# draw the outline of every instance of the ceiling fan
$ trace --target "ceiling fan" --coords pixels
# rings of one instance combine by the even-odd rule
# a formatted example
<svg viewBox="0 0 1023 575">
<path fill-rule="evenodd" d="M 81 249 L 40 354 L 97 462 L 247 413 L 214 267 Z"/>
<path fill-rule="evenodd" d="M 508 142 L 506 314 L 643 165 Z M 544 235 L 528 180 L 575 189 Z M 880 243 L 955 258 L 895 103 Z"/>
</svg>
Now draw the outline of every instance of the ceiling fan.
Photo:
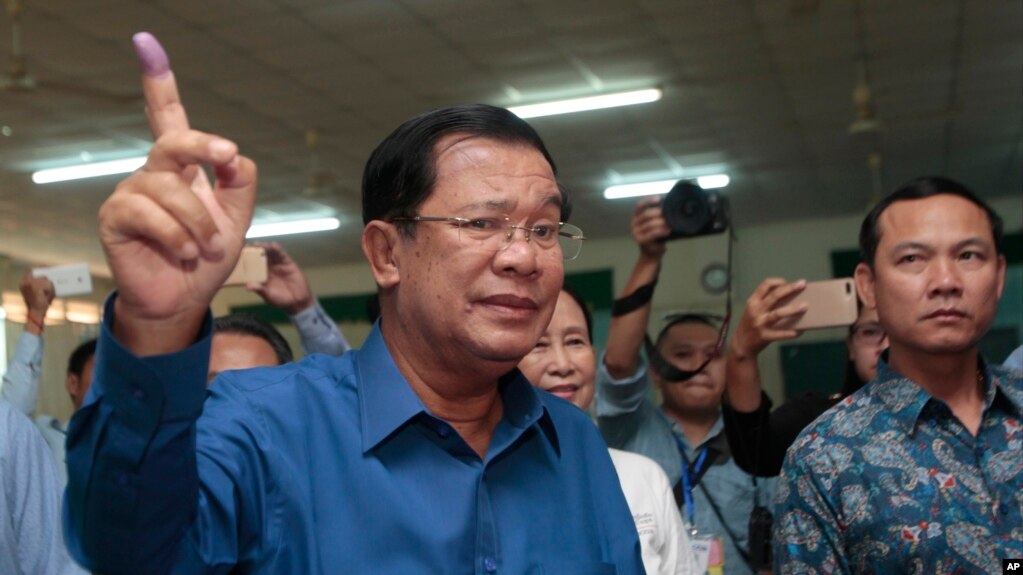
<svg viewBox="0 0 1023 575">
<path fill-rule="evenodd" d="M 861 59 L 858 66 L 858 80 L 853 89 L 852 97 L 855 113 L 855 118 L 848 128 L 849 135 L 853 135 L 877 132 L 884 128 L 882 122 L 876 117 L 873 105 L 873 92 L 868 78 L 866 62 Z"/>
<path fill-rule="evenodd" d="M 118 93 L 91 87 L 80 83 L 62 82 L 49 79 L 38 79 L 28 71 L 28 61 L 22 45 L 21 30 L 21 18 L 24 12 L 24 6 L 20 0 L 7 0 L 6 9 L 11 25 L 11 46 L 10 59 L 6 73 L 0 76 L 0 92 L 19 93 L 34 93 L 41 90 L 55 90 L 84 97 L 104 99 L 117 103 L 126 103 L 141 99 L 141 92 Z"/>
</svg>

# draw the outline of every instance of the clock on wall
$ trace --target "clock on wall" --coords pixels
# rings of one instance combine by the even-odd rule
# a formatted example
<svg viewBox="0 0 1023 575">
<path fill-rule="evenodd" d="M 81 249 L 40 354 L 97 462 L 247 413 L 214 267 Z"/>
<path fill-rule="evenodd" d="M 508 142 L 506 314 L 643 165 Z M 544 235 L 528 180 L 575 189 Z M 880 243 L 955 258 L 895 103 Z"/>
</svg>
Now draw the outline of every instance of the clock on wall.
<svg viewBox="0 0 1023 575">
<path fill-rule="evenodd" d="M 717 262 L 706 265 L 701 274 L 701 284 L 704 290 L 709 293 L 715 295 L 724 293 L 728 288 L 730 278 L 727 267 L 723 263 Z"/>
</svg>

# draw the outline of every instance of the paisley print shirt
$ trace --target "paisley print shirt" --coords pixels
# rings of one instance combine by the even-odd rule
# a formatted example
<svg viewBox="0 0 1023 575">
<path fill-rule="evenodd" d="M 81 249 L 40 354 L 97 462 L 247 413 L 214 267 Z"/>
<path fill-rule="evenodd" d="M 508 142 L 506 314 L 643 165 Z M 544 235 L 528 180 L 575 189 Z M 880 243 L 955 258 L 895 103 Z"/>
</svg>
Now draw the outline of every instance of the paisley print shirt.
<svg viewBox="0 0 1023 575">
<path fill-rule="evenodd" d="M 1000 573 L 1003 558 L 1023 557 L 1023 380 L 1018 372 L 981 364 L 985 379 L 985 406 L 976 438 L 958 420 L 945 404 L 887 366 L 883 358 L 878 365 L 877 379 L 831 409 L 802 432 L 789 451 L 777 486 L 774 536 L 777 573 L 784 574 L 840 573 L 921 574 Z"/>
</svg>

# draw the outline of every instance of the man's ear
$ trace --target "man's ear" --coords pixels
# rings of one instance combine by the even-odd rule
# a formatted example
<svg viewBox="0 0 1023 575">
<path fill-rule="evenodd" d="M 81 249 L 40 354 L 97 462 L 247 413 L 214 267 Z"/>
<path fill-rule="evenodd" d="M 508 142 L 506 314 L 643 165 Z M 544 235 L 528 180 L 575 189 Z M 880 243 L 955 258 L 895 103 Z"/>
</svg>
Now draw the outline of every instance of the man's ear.
<svg viewBox="0 0 1023 575">
<path fill-rule="evenodd" d="M 76 375 L 69 372 L 66 376 L 65 386 L 67 391 L 71 397 L 73 403 L 79 392 L 80 382 L 80 378 Z"/>
<path fill-rule="evenodd" d="M 379 220 L 371 220 L 364 229 L 361 242 L 362 248 L 369 263 L 376 283 L 382 288 L 391 288 L 399 283 L 398 266 L 399 244 L 402 240 L 397 229 L 393 224 Z"/>
<path fill-rule="evenodd" d="M 855 269 L 854 276 L 858 294 L 865 308 L 870 309 L 876 309 L 876 303 L 874 277 L 874 272 L 866 263 L 859 263 Z"/>
</svg>

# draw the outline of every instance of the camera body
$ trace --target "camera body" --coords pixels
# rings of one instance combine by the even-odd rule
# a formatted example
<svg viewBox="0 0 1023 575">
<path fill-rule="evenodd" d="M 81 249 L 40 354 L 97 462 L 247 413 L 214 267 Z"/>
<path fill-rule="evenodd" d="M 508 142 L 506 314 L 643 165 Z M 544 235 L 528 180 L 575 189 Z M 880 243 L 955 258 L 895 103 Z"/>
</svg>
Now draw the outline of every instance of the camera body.
<svg viewBox="0 0 1023 575">
<path fill-rule="evenodd" d="M 661 205 L 663 215 L 672 233 L 665 240 L 670 240 L 716 234 L 724 232 L 730 224 L 730 218 L 728 201 L 722 194 L 705 190 L 693 182 L 686 180 L 679 180 L 665 197 Z"/>
</svg>

